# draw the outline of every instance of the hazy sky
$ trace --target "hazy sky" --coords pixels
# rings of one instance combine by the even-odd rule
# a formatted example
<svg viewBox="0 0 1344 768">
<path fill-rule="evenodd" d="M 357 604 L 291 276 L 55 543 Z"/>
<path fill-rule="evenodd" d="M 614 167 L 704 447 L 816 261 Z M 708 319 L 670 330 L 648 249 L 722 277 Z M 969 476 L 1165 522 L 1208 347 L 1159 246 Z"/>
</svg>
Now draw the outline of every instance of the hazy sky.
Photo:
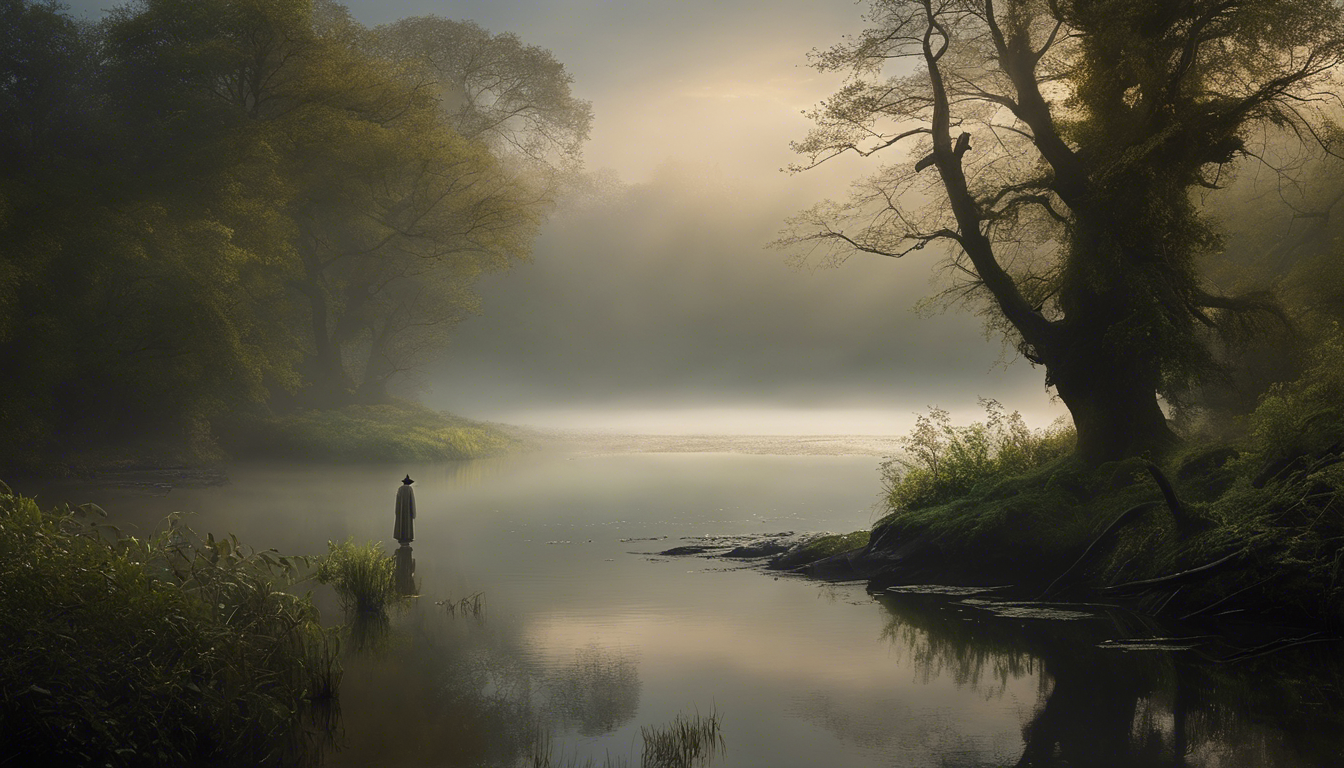
<svg viewBox="0 0 1344 768">
<path fill-rule="evenodd" d="M 932 292 L 934 253 L 917 254 L 898 261 L 856 256 L 838 270 L 798 271 L 786 266 L 784 254 L 766 249 L 788 215 L 826 197 L 841 195 L 866 166 L 851 161 L 793 177 L 778 170 L 795 159 L 787 145 L 808 129 L 800 112 L 830 93 L 839 80 L 806 67 L 806 54 L 861 29 L 863 5 L 811 0 L 644 0 L 352 0 L 346 5 L 367 26 L 428 12 L 476 23 L 552 50 L 573 76 L 575 93 L 593 104 L 595 123 L 586 157 L 590 169 L 611 168 L 628 187 L 605 203 L 567 210 L 545 227 L 531 263 L 482 283 L 485 314 L 463 324 L 445 361 L 426 372 L 423 398 L 467 416 L 554 426 L 590 426 L 665 432 L 904 433 L 915 411 L 934 404 L 970 416 L 979 396 L 996 397 L 1040 426 L 1064 411 L 1043 390 L 1043 373 L 1019 360 L 1004 368 L 999 341 L 984 339 L 977 320 L 959 311 L 923 318 L 910 310 L 918 299 Z M 114 3 L 74 0 L 73 11 L 92 14 Z"/>
</svg>

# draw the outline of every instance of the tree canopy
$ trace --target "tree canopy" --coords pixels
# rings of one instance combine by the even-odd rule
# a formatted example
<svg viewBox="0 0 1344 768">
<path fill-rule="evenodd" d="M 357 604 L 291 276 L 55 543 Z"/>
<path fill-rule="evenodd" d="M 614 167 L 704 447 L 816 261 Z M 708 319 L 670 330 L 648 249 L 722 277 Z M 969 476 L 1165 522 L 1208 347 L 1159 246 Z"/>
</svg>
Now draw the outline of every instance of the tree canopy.
<svg viewBox="0 0 1344 768">
<path fill-rule="evenodd" d="M 1218 293 L 1197 266 L 1223 248 L 1219 229 L 1196 193 L 1219 185 L 1255 156 L 1257 130 L 1280 125 L 1305 142 L 1322 140 L 1338 102 L 1338 67 L 1344 54 L 1344 19 L 1335 0 L 873 0 L 864 33 L 813 56 L 818 69 L 848 73 L 845 85 L 810 114 L 817 126 L 794 147 L 806 158 L 799 171 L 844 154 L 887 157 L 906 148 L 840 202 L 825 203 L 796 216 L 781 243 L 800 254 L 839 258 L 858 251 L 898 258 L 936 244 L 950 244 L 951 284 L 944 297 L 969 300 L 1029 361 L 1045 366 L 1047 379 L 1074 416 L 1080 454 L 1096 462 L 1161 449 L 1173 440 L 1157 397 L 1177 401 L 1216 368 L 1214 345 L 1283 318 L 1277 303 L 1266 292 Z"/>
</svg>

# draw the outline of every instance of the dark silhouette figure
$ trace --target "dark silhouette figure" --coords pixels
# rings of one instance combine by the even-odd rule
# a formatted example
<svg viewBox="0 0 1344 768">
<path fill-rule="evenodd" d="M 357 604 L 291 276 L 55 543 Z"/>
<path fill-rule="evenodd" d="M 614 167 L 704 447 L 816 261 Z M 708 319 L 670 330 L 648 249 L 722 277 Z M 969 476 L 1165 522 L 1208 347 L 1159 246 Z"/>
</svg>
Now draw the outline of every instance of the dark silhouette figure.
<svg viewBox="0 0 1344 768">
<path fill-rule="evenodd" d="M 397 493 L 395 511 L 394 538 L 403 546 L 409 544 L 414 539 L 414 520 L 416 515 L 414 493 L 411 487 L 413 481 L 408 474 L 402 482 L 403 484 Z"/>
</svg>

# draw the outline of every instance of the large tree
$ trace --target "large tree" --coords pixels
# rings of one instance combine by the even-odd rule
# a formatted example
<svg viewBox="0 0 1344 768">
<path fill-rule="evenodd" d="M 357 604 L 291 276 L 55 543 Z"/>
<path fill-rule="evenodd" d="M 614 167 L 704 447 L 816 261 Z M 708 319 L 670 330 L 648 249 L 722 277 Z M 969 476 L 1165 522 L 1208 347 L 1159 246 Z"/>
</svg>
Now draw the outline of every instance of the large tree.
<svg viewBox="0 0 1344 768">
<path fill-rule="evenodd" d="M 325 0 L 143 0 L 123 10 L 111 26 L 112 49 L 123 73 L 143 95 L 141 112 L 162 136 L 157 145 L 205 147 L 186 175 L 199 178 L 212 162 L 233 166 L 246 157 L 253 177 L 274 179 L 276 185 L 243 185 L 270 198 L 255 201 L 279 211 L 289 232 L 277 253 L 303 319 L 298 335 L 306 340 L 307 360 L 303 367 L 308 404 L 331 405 L 384 399 L 388 381 L 443 346 L 447 330 L 476 307 L 469 287 L 479 275 L 525 258 L 564 171 L 573 170 L 592 115 L 569 91 L 570 77 L 548 52 L 522 45 L 513 35 L 493 36 L 473 25 L 424 16 L 370 31 L 352 21 L 343 7 Z M 170 167 L 182 175 L 184 163 L 175 159 Z"/>
<path fill-rule="evenodd" d="M 887 155 L 911 141 L 915 150 L 859 184 L 847 202 L 823 204 L 794 218 L 784 245 L 841 258 L 856 251 L 898 257 L 946 242 L 954 281 L 947 295 L 974 301 L 1027 359 L 1039 365 L 1075 419 L 1080 456 L 1093 463 L 1164 449 L 1174 440 L 1158 398 L 1176 399 L 1215 367 L 1211 343 L 1273 319 L 1277 307 L 1265 294 L 1222 295 L 1200 278 L 1196 261 L 1220 249 L 1218 233 L 1195 192 L 1216 186 L 1246 158 L 1254 131 L 1267 124 L 1286 126 L 1306 140 L 1319 135 L 1323 122 L 1320 106 L 1336 100 L 1336 69 L 1344 55 L 1344 25 L 1337 0 L 872 0 L 867 31 L 814 57 L 818 69 L 848 72 L 847 84 L 811 114 L 818 126 L 794 148 L 809 158 L 804 169 L 844 154 Z"/>
</svg>

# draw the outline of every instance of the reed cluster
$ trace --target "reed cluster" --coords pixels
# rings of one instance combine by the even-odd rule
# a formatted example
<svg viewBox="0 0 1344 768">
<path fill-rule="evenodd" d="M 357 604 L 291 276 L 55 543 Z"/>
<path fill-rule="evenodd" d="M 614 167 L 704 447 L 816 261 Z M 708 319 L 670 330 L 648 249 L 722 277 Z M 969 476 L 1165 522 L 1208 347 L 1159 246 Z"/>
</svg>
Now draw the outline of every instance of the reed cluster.
<svg viewBox="0 0 1344 768">
<path fill-rule="evenodd" d="M 641 768 L 688 768 L 710 764 L 715 755 L 720 754 L 726 749 L 721 730 L 721 720 L 717 712 L 712 711 L 708 716 L 679 714 L 672 722 L 664 726 L 640 726 L 643 745 Z"/>
<path fill-rule="evenodd" d="M 722 732 L 722 719 L 715 710 L 706 716 L 680 713 L 672 722 L 662 726 L 647 725 L 640 728 L 642 747 L 640 768 L 698 768 L 712 764 L 714 757 L 724 755 L 726 747 Z M 594 758 L 579 759 L 576 755 L 556 756 L 553 737 L 549 730 L 538 729 L 531 756 L 531 768 L 626 768 L 631 763 L 625 756 L 606 755 L 600 763 Z"/>
<path fill-rule="evenodd" d="M 318 559 L 317 578 L 321 583 L 331 585 L 338 595 L 347 614 L 380 614 L 404 598 L 397 589 L 395 559 L 387 555 L 381 542 L 358 544 L 351 538 L 342 543 L 328 542 L 328 554 Z"/>
<path fill-rule="evenodd" d="M 439 601 L 449 615 L 456 616 L 460 613 L 463 616 L 480 617 L 484 610 L 484 599 L 483 592 L 477 592 L 455 600 L 449 598 Z"/>
</svg>

